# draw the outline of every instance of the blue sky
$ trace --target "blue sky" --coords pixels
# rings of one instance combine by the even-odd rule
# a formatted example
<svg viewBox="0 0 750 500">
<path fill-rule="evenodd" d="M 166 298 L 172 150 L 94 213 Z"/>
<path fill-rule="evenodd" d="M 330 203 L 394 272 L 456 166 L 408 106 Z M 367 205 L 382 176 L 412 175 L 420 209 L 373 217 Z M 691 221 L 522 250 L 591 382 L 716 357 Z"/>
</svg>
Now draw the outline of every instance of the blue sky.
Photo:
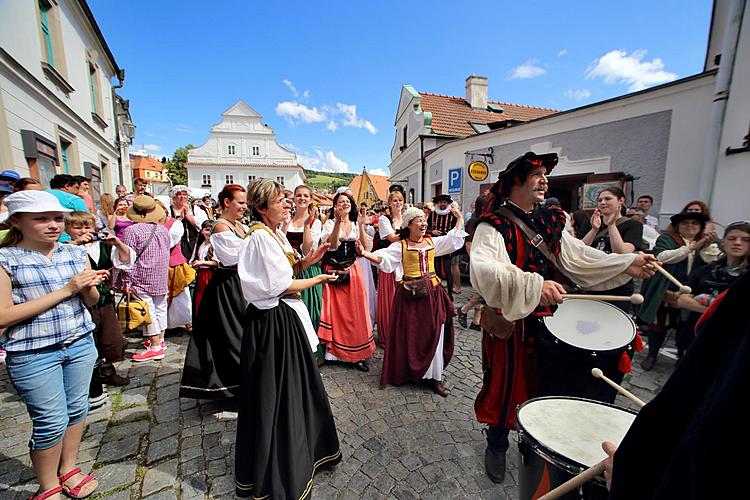
<svg viewBox="0 0 750 500">
<path fill-rule="evenodd" d="M 131 109 L 137 128 L 136 146 L 157 155 L 170 156 L 177 146 L 202 144 L 223 111 L 241 98 L 251 105 L 275 131 L 279 142 L 295 150 L 304 166 L 331 171 L 361 171 L 362 165 L 377 173 L 386 173 L 395 131 L 393 126 L 401 85 L 407 83 L 422 91 L 464 96 L 464 80 L 471 72 L 489 77 L 489 99 L 559 109 L 568 109 L 698 73 L 703 69 L 711 12 L 710 0 L 552 1 L 397 2 L 392 0 L 307 2 L 194 1 L 88 0 L 116 60 L 127 73 L 122 95 L 131 100 Z"/>
</svg>

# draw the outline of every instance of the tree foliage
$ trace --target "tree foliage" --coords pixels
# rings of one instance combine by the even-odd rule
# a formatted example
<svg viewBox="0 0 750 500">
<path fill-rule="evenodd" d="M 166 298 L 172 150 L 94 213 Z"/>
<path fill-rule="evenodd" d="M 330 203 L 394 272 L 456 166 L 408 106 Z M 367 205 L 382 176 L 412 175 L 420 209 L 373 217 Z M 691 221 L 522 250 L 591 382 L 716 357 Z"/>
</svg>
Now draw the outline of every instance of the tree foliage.
<svg viewBox="0 0 750 500">
<path fill-rule="evenodd" d="M 188 180 L 187 171 L 185 164 L 188 159 L 188 151 L 194 147 L 191 143 L 186 146 L 176 149 L 170 160 L 166 164 L 166 170 L 173 185 L 188 185 Z"/>
</svg>

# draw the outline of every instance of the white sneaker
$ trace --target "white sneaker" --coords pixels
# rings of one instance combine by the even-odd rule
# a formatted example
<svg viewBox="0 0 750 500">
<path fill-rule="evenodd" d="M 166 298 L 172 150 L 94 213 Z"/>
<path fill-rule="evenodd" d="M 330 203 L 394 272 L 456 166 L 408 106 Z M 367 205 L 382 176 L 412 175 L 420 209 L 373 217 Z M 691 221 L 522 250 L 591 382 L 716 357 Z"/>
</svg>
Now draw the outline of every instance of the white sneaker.
<svg viewBox="0 0 750 500">
<path fill-rule="evenodd" d="M 99 408 L 107 404 L 108 400 L 108 394 L 105 390 L 101 395 L 97 396 L 98 397 L 89 398 L 89 409 L 92 410 Z"/>
</svg>

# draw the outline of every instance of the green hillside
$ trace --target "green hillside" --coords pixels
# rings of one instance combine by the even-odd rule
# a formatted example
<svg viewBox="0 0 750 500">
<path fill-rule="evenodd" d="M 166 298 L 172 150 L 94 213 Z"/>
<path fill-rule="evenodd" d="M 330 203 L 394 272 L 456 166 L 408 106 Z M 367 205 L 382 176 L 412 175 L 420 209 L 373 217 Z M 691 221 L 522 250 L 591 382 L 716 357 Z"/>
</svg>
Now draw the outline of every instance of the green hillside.
<svg viewBox="0 0 750 500">
<path fill-rule="evenodd" d="M 334 192 L 338 187 L 348 185 L 356 175 L 352 173 L 343 173 L 321 172 L 305 169 L 305 174 L 309 185 L 316 191 L 323 191 Z"/>
</svg>

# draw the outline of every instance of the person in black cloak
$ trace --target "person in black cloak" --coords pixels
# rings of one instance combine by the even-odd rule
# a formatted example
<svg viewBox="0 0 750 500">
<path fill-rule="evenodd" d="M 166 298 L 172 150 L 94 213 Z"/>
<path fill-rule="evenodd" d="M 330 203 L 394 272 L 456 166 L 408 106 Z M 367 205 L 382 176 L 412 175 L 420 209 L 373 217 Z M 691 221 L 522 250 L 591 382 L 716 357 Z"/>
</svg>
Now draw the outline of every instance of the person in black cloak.
<svg viewBox="0 0 750 500">
<path fill-rule="evenodd" d="M 747 306 L 747 299 L 750 295 L 750 273 L 746 273 L 728 290 L 712 303 L 696 326 L 697 337 L 660 393 L 642 409 L 616 451 L 611 443 L 604 443 L 603 448 L 611 455 L 614 451 L 614 460 L 608 464 L 611 468 L 610 500 L 641 498 L 661 499 L 744 498 L 747 494 L 744 478 L 747 460 L 735 456 L 750 447 L 750 434 L 747 427 L 747 415 L 744 411 L 750 379 L 750 310 Z"/>
</svg>

